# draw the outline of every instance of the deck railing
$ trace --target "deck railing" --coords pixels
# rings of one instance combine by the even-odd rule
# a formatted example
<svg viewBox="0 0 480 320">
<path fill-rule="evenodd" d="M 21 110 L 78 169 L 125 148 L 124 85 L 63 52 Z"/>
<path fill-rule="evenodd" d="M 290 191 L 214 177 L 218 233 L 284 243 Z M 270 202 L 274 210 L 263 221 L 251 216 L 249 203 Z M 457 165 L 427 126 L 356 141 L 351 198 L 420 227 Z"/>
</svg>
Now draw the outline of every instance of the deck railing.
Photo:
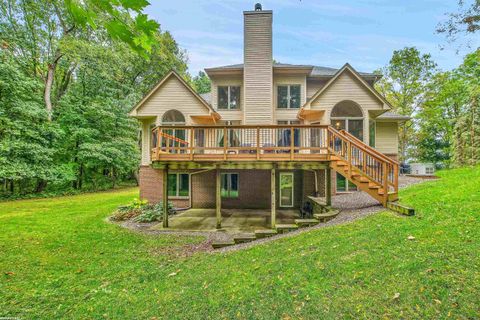
<svg viewBox="0 0 480 320">
<path fill-rule="evenodd" d="M 325 160 L 328 153 L 327 130 L 328 126 L 303 126 L 274 125 L 268 126 L 168 126 L 157 127 L 152 130 L 152 160 L 209 160 L 213 161 L 226 160 L 267 160 L 271 161 L 300 160 Z"/>
<path fill-rule="evenodd" d="M 241 161 L 257 160 L 274 161 L 329 161 L 333 155 L 347 162 L 350 174 L 354 170 L 371 181 L 381 186 L 386 190 L 398 191 L 398 163 L 392 159 L 375 150 L 344 130 L 338 131 L 331 126 L 321 125 L 245 125 L 243 126 L 163 126 L 152 129 L 152 142 L 151 157 L 153 161 L 226 161 L 230 160 Z"/>
</svg>

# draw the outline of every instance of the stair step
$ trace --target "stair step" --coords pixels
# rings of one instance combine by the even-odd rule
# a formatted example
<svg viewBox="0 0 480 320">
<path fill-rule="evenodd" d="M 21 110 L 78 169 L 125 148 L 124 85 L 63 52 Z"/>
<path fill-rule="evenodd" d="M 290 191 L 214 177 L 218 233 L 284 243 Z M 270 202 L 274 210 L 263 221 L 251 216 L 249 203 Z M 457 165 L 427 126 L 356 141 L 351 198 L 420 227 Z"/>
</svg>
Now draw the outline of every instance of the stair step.
<svg viewBox="0 0 480 320">
<path fill-rule="evenodd" d="M 307 227 L 315 225 L 319 223 L 320 222 L 316 219 L 294 219 L 296 225 L 297 223 L 298 227 Z"/>
<path fill-rule="evenodd" d="M 367 178 L 362 176 L 358 179 L 361 183 L 368 183 L 371 181 Z"/>
<path fill-rule="evenodd" d="M 216 241 L 218 242 L 213 242 L 212 245 L 213 248 L 216 249 L 222 248 L 230 246 L 235 245 L 235 242 L 233 241 Z"/>
<path fill-rule="evenodd" d="M 347 166 L 348 164 L 347 162 L 339 160 L 339 161 L 336 162 L 336 165 L 339 166 Z"/>
<path fill-rule="evenodd" d="M 372 184 L 369 184 L 369 188 L 372 189 L 380 189 L 380 186 Z"/>
<path fill-rule="evenodd" d="M 274 236 L 275 235 L 279 233 L 275 230 L 271 229 L 266 229 L 264 230 L 257 230 L 253 233 L 255 233 L 255 237 L 258 239 Z"/>
<path fill-rule="evenodd" d="M 392 202 L 397 201 L 398 201 L 399 197 L 398 198 L 398 193 L 396 192 L 389 192 L 388 197 L 388 201 Z"/>
<path fill-rule="evenodd" d="M 233 239 L 236 244 L 249 242 L 253 241 L 257 239 L 256 235 L 253 233 L 249 233 L 247 234 L 241 234 L 236 236 L 235 235 Z"/>
<path fill-rule="evenodd" d="M 296 224 L 277 224 L 276 227 L 277 232 L 280 233 L 284 233 L 297 230 L 300 227 Z"/>
<path fill-rule="evenodd" d="M 317 214 L 313 214 L 315 215 L 313 216 L 321 222 L 326 222 L 334 218 L 338 215 L 340 211 L 338 210 L 333 210 L 326 213 Z"/>
<path fill-rule="evenodd" d="M 384 195 L 385 194 L 384 189 L 378 189 L 377 192 L 379 195 Z"/>
</svg>

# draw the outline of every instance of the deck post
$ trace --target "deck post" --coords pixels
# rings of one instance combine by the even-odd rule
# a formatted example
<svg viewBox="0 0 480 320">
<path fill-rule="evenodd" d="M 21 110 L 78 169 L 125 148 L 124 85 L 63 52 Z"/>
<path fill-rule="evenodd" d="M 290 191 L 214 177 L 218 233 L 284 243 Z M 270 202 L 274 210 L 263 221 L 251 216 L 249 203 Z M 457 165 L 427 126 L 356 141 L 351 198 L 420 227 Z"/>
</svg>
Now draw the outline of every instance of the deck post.
<svg viewBox="0 0 480 320">
<path fill-rule="evenodd" d="M 163 226 L 164 228 L 168 228 L 168 166 L 167 164 L 163 170 L 163 188 L 162 192 L 163 194 L 162 198 L 163 204 Z"/>
<path fill-rule="evenodd" d="M 276 224 L 276 172 L 275 165 L 274 165 L 271 170 L 271 228 L 275 230 Z"/>
<path fill-rule="evenodd" d="M 326 195 L 326 204 L 327 206 L 331 206 L 332 190 L 331 178 L 332 178 L 331 172 L 332 170 L 329 166 L 326 170 L 326 191 L 325 189 Z"/>
<path fill-rule="evenodd" d="M 221 228 L 221 176 L 219 168 L 217 166 L 216 171 L 216 228 L 219 229 Z"/>
</svg>

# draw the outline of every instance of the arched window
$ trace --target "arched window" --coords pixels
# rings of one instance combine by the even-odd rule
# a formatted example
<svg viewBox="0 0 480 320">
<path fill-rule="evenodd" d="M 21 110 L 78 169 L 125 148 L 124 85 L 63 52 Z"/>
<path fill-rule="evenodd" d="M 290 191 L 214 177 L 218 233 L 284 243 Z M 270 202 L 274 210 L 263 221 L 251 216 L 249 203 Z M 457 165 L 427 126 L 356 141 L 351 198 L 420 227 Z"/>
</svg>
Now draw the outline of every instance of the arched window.
<svg viewBox="0 0 480 320">
<path fill-rule="evenodd" d="M 331 125 L 338 130 L 345 130 L 359 139 L 364 140 L 363 120 L 364 122 L 362 108 L 356 102 L 349 100 L 345 100 L 336 104 L 330 113 Z M 353 191 L 356 190 L 356 186 L 348 181 L 348 180 L 341 175 L 337 173 L 336 182 L 336 186 L 337 192 Z"/>
<path fill-rule="evenodd" d="M 167 125 L 184 125 L 185 123 L 185 118 L 183 114 L 180 111 L 172 109 L 164 113 L 162 117 L 162 124 Z"/>
<path fill-rule="evenodd" d="M 359 105 L 356 103 L 350 100 L 345 100 L 336 104 L 332 110 L 331 115 L 331 117 L 356 117 L 363 118 L 363 114 L 361 109 Z"/>
<path fill-rule="evenodd" d="M 166 139 L 162 139 L 161 147 L 181 147 L 185 148 L 189 145 L 186 141 L 186 130 L 182 128 L 176 129 L 171 128 L 167 129 L 163 129 L 163 133 L 167 134 L 181 140 Z M 185 126 L 185 117 L 179 110 L 171 109 L 163 114 L 162 119 L 162 125 L 167 126 Z M 173 149 L 169 151 L 172 153 L 184 153 L 186 149 Z"/>
<path fill-rule="evenodd" d="M 336 104 L 332 110 L 330 116 L 331 124 L 335 129 L 340 130 L 345 130 L 361 140 L 365 139 L 364 138 L 363 125 L 363 113 L 359 105 L 352 101 L 348 100 L 344 100 Z"/>
</svg>

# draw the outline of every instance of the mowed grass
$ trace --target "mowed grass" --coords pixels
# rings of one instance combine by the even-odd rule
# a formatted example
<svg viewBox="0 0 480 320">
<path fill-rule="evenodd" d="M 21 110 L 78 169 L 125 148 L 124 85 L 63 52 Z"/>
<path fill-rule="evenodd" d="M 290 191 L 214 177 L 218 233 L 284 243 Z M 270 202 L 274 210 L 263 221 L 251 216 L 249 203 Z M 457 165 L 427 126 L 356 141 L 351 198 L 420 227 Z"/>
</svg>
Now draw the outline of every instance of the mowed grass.
<svg viewBox="0 0 480 320">
<path fill-rule="evenodd" d="M 89 319 L 312 319 L 364 318 L 471 319 L 480 318 L 480 167 L 439 172 L 442 179 L 411 187 L 401 192 L 401 202 L 415 207 L 417 214 L 412 218 L 385 212 L 345 225 L 321 229 L 244 250 L 223 254 L 198 253 L 189 257 L 179 257 L 185 245 L 203 241 L 199 238 L 164 235 L 155 236 L 138 234 L 104 221 L 117 205 L 128 203 L 137 193 L 136 189 L 58 198 L 0 203 L 0 317 L 15 316 L 25 319 L 51 319 L 56 318 Z"/>
</svg>

